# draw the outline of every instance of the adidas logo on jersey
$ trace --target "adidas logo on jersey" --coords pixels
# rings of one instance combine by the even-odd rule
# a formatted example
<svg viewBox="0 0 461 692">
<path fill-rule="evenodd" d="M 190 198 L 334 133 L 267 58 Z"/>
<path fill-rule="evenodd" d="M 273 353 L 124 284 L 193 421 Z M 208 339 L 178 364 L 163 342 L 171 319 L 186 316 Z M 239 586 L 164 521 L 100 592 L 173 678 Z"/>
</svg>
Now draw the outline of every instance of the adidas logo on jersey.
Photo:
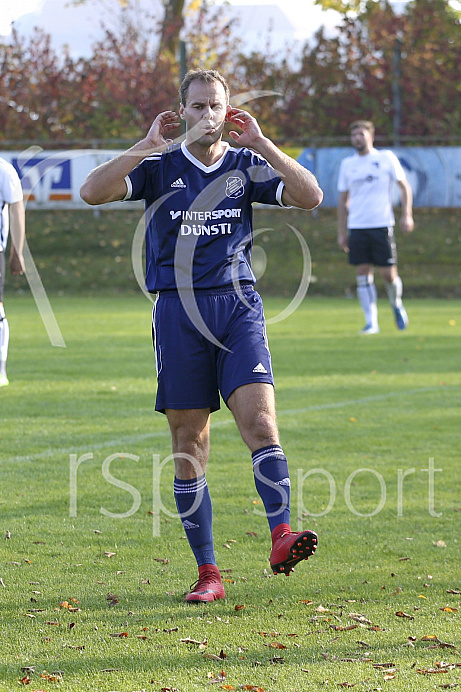
<svg viewBox="0 0 461 692">
<path fill-rule="evenodd" d="M 262 364 L 263 363 L 258 363 L 258 365 L 253 368 L 253 372 L 256 373 L 262 373 L 267 374 L 267 370 L 266 369 Z"/>
<path fill-rule="evenodd" d="M 184 520 L 182 523 L 185 530 L 199 528 L 199 525 L 187 520 Z"/>
<path fill-rule="evenodd" d="M 174 188 L 186 188 L 186 186 L 181 177 L 179 178 L 171 184 L 171 187 Z"/>
</svg>

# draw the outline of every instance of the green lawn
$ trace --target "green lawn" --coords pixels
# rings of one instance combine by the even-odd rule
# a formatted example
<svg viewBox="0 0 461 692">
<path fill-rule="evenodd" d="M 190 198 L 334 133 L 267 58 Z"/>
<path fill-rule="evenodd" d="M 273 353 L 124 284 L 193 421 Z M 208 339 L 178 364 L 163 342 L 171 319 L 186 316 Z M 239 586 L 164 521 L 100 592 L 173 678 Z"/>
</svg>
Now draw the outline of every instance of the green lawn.
<svg viewBox="0 0 461 692">
<path fill-rule="evenodd" d="M 426 690 L 459 684 L 461 613 L 459 431 L 461 318 L 458 301 L 407 300 L 410 328 L 402 334 L 395 329 L 386 300 L 380 299 L 381 335 L 360 338 L 361 314 L 356 300 L 309 297 L 289 319 L 268 325 L 277 387 L 279 427 L 291 470 L 293 526 L 312 527 L 320 533 L 318 553 L 288 578 L 272 575 L 269 568 L 269 532 L 253 482 L 250 459 L 226 408 L 213 415 L 212 448 L 208 478 L 213 501 L 217 558 L 226 580 L 227 600 L 206 606 L 186 606 L 182 596 L 196 577 L 194 562 L 174 512 L 171 462 L 167 463 L 156 486 L 158 468 L 171 452 L 165 417 L 154 413 L 155 377 L 150 338 L 150 306 L 141 294 L 123 297 L 51 297 L 51 304 L 67 348 L 52 348 L 31 296 L 9 296 L 7 305 L 11 331 L 9 366 L 10 386 L 0 390 L 1 423 L 0 556 L 0 690 L 28 690 L 105 691 L 242 689 L 290 692 L 355 686 L 361 690 Z M 287 300 L 266 298 L 266 316 L 273 319 L 287 304 Z"/>
<path fill-rule="evenodd" d="M 101 292 L 136 293 L 138 289 L 134 276 L 131 257 L 133 241 L 139 223 L 143 227 L 143 211 L 128 204 L 125 210 L 114 210 L 109 208 L 64 211 L 27 211 L 27 234 L 30 248 L 38 270 L 47 291 L 65 294 L 85 293 L 100 296 Z M 297 231 L 307 244 L 312 262 L 312 281 L 309 292 L 314 296 L 349 296 L 355 293 L 354 272 L 336 242 L 336 210 L 322 207 L 312 212 L 257 207 L 253 212 L 257 251 L 253 255 L 261 260 L 266 269 L 257 283 L 262 291 L 273 296 L 292 296 L 297 289 L 303 268 L 303 257 Z M 404 289 L 406 297 L 461 297 L 460 281 L 461 245 L 459 209 L 420 209 L 415 211 L 415 231 L 406 237 L 397 228 L 396 233 L 400 272 L 404 282 Z M 8 293 L 27 289 L 27 278 L 8 278 Z"/>
</svg>

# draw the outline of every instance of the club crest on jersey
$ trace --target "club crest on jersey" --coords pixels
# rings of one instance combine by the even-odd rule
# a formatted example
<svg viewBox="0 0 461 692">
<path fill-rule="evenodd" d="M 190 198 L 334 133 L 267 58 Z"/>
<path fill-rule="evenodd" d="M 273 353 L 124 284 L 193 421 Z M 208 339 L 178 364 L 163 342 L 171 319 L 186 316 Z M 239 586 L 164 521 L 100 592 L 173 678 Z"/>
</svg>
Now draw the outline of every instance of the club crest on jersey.
<svg viewBox="0 0 461 692">
<path fill-rule="evenodd" d="M 226 181 L 226 196 L 229 198 L 235 199 L 243 196 L 244 192 L 244 185 L 243 181 L 240 177 L 236 176 L 230 176 Z"/>
</svg>

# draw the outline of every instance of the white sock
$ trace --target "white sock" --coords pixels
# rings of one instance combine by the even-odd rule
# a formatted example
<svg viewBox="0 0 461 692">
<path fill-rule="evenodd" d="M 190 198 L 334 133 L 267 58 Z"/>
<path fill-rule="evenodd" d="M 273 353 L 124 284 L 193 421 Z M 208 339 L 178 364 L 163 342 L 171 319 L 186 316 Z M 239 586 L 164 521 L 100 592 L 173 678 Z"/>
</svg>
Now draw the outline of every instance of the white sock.
<svg viewBox="0 0 461 692">
<path fill-rule="evenodd" d="M 376 328 L 378 327 L 377 298 L 377 292 L 374 283 L 374 277 L 371 275 L 357 275 L 357 295 L 363 311 L 366 325 Z"/>
<path fill-rule="evenodd" d="M 402 307 L 402 299 L 403 287 L 402 282 L 399 276 L 396 276 L 392 282 L 385 281 L 385 287 L 389 300 L 391 307 Z"/>
<path fill-rule="evenodd" d="M 2 305 L 0 308 L 0 374 L 6 376 L 6 363 L 8 350 L 9 336 L 9 327 L 8 322 L 5 316 L 5 311 Z"/>
</svg>

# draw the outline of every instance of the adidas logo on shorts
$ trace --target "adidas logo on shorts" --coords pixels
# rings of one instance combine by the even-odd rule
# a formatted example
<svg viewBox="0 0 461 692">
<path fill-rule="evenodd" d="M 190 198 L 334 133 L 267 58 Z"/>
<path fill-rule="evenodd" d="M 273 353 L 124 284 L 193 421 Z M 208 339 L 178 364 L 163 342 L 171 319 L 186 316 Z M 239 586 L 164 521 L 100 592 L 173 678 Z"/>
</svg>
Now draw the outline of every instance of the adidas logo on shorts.
<svg viewBox="0 0 461 692">
<path fill-rule="evenodd" d="M 171 187 L 174 188 L 186 188 L 186 186 L 181 177 L 179 178 L 171 184 Z"/>
<path fill-rule="evenodd" d="M 199 525 L 187 520 L 184 520 L 182 523 L 185 530 L 199 528 Z"/>
<path fill-rule="evenodd" d="M 262 373 L 267 374 L 267 370 L 266 369 L 262 364 L 263 363 L 258 363 L 253 369 L 253 373 Z"/>
</svg>

